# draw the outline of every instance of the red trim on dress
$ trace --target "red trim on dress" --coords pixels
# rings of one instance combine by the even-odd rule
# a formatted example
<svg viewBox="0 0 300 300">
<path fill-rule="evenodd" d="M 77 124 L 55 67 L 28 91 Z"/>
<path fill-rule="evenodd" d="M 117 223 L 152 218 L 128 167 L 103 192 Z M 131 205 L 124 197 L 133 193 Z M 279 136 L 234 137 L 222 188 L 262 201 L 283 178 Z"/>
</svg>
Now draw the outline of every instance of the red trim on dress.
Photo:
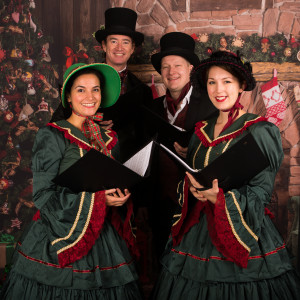
<svg viewBox="0 0 300 300">
<path fill-rule="evenodd" d="M 210 202 L 206 207 L 206 214 L 209 232 L 212 242 L 218 251 L 221 253 L 231 261 L 244 268 L 248 267 L 247 266 L 249 254 L 248 250 L 241 245 L 233 233 L 226 214 L 225 209 L 225 197 L 222 189 L 219 187 L 219 191 L 215 205 Z"/>
<path fill-rule="evenodd" d="M 93 148 L 87 144 L 82 142 L 70 134 L 67 129 L 61 127 L 53 123 L 48 123 L 47 126 L 50 126 L 55 128 L 64 133 L 64 137 L 70 141 L 72 143 L 74 143 L 78 145 L 79 147 L 88 151 Z"/>
<path fill-rule="evenodd" d="M 38 210 L 34 215 L 32 219 L 34 221 L 38 221 L 36 220 L 40 219 L 40 210 Z"/>
<path fill-rule="evenodd" d="M 132 264 L 133 260 L 133 259 L 128 262 L 121 263 L 117 265 L 109 267 L 101 267 L 97 265 L 93 269 L 89 270 L 83 270 L 73 269 L 72 272 L 77 273 L 92 273 L 96 271 L 98 269 L 101 271 L 111 270 L 116 269 L 125 265 L 129 265 Z M 26 254 L 19 250 L 18 251 L 19 253 L 27 259 L 33 261 L 47 266 L 52 267 L 59 269 L 67 268 L 69 269 L 73 267 L 71 266 L 69 266 L 63 267 L 59 265 L 46 262 L 43 261 L 26 255 Z"/>
<path fill-rule="evenodd" d="M 192 258 L 197 260 L 209 262 L 211 260 L 228 261 L 232 261 L 228 259 L 227 258 L 214 256 L 210 256 L 207 258 L 200 257 L 192 254 L 176 250 L 177 249 L 172 248 L 171 251 L 177 254 L 191 257 Z M 281 245 L 283 246 L 278 247 L 274 250 L 264 254 L 255 256 L 251 256 L 250 255 L 249 260 L 260 259 L 268 256 L 274 254 L 279 253 L 277 252 L 285 248 L 285 244 Z"/>
<path fill-rule="evenodd" d="M 84 235 L 74 246 L 69 248 L 58 254 L 58 259 L 60 266 L 64 267 L 80 259 L 88 253 L 95 243 L 96 240 L 99 236 L 105 219 L 106 213 L 106 199 L 104 191 L 95 192 L 93 209 L 89 223 Z"/>
<path fill-rule="evenodd" d="M 106 146 L 108 150 L 112 150 L 114 148 L 118 141 L 117 134 L 116 132 L 110 129 L 108 133 L 107 131 L 107 135 L 112 138 L 111 142 L 107 145 Z"/>
<path fill-rule="evenodd" d="M 276 218 L 275 217 L 273 213 L 266 207 L 265 206 L 264 213 L 266 215 L 267 215 L 272 219 Z"/>
<path fill-rule="evenodd" d="M 208 141 L 206 136 L 205 136 L 201 130 L 201 128 L 208 124 L 202 121 L 196 123 L 195 128 L 195 133 L 198 137 L 205 147 L 210 147 L 215 146 L 219 144 L 224 141 L 227 141 L 238 136 L 242 133 L 249 127 L 254 124 L 263 121 L 268 121 L 263 117 L 259 117 L 259 118 L 249 121 L 240 129 L 230 134 L 222 136 L 212 141 Z"/>
</svg>

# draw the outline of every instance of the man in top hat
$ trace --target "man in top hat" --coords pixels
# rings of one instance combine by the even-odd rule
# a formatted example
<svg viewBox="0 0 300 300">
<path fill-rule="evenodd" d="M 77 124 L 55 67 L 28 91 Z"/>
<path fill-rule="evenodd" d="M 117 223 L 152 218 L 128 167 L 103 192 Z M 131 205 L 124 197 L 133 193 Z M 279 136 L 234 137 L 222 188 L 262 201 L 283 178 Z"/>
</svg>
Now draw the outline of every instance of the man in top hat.
<svg viewBox="0 0 300 300">
<path fill-rule="evenodd" d="M 205 90 L 196 90 L 192 85 L 190 81 L 190 75 L 193 70 L 200 62 L 198 56 L 194 53 L 195 45 L 194 39 L 190 36 L 184 33 L 178 32 L 172 32 L 164 35 L 160 41 L 160 52 L 151 56 L 151 61 L 156 71 L 161 74 L 162 80 L 166 88 L 166 95 L 156 99 L 151 108 L 164 118 L 170 123 L 188 131 L 193 129 L 196 122 L 204 120 L 212 116 L 216 111 L 209 98 Z M 155 183 L 157 196 L 151 197 L 157 201 L 153 206 L 152 214 L 154 223 L 152 225 L 158 256 L 162 253 L 166 243 L 170 229 L 174 209 L 177 204 L 176 197 L 176 189 L 179 179 L 178 169 L 174 162 L 164 152 L 160 151 L 158 169 L 155 177 L 158 181 Z M 182 157 L 186 157 L 187 148 L 175 141 L 174 146 L 177 153 Z"/>
<path fill-rule="evenodd" d="M 96 40 L 101 44 L 105 54 L 105 63 L 113 67 L 119 73 L 121 80 L 121 94 L 116 104 L 109 108 L 99 110 L 104 113 L 104 120 L 102 124 L 112 129 L 117 132 L 120 144 L 121 161 L 125 161 L 135 153 L 145 142 L 145 136 L 141 125 L 142 121 L 141 116 L 138 112 L 138 107 L 142 104 L 149 105 L 152 101 L 152 93 L 150 87 L 144 84 L 133 74 L 127 68 L 128 62 L 136 47 L 140 46 L 144 40 L 144 36 L 142 33 L 135 31 L 137 16 L 136 12 L 127 8 L 118 7 L 105 10 L 105 29 L 99 30 L 95 33 Z"/>
</svg>

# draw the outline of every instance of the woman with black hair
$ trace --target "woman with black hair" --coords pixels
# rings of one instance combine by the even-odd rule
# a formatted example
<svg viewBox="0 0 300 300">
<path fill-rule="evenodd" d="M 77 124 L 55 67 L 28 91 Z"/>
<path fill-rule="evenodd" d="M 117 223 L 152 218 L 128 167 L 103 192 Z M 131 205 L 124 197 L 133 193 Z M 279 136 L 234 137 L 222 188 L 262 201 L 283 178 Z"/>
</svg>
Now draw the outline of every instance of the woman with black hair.
<svg viewBox="0 0 300 300">
<path fill-rule="evenodd" d="M 79 63 L 68 68 L 64 75 L 61 98 L 66 112 L 66 119 L 50 123 L 38 131 L 33 149 L 32 163 L 33 179 L 33 201 L 39 210 L 28 230 L 19 241 L 12 268 L 1 292 L 1 299 L 13 300 L 18 299 L 50 299 L 101 299 L 140 300 L 141 296 L 137 283 L 137 274 L 133 258 L 137 253 L 130 221 L 132 210 L 129 190 L 121 191 L 118 187 L 93 193 L 85 191 L 75 193 L 68 188 L 57 185 L 51 180 L 67 169 L 93 148 L 114 159 L 118 158 L 119 153 L 117 136 L 114 131 L 104 129 L 97 124 L 104 117 L 97 111 L 99 107 L 107 107 L 113 105 L 118 99 L 121 85 L 118 73 L 109 65 L 96 63 L 88 65 Z"/>
<path fill-rule="evenodd" d="M 283 158 L 283 153 L 280 133 L 277 127 L 260 116 L 245 112 L 239 102 L 242 91 L 250 91 L 256 86 L 250 63 L 244 63 L 239 56 L 233 53 L 219 51 L 200 63 L 193 75 L 193 85 L 199 84 L 206 87 L 210 100 L 219 111 L 218 116 L 196 124 L 194 134 L 189 144 L 187 159 L 188 164 L 195 169 L 202 169 L 235 144 L 250 132 L 269 162 L 269 166 L 242 185 L 224 192 L 219 186 L 218 180 L 213 180 L 211 188 L 204 188 L 189 172 L 177 187 L 180 210 L 174 215 L 171 236 L 161 261 L 163 266 L 161 273 L 153 292 L 153 299 L 162 300 L 168 299 L 173 300 L 185 299 L 202 300 L 242 300 L 267 299 L 271 300 L 296 299 L 299 295 L 299 278 L 292 266 L 285 244 L 270 218 L 270 213 L 266 207 L 270 201 L 276 175 Z"/>
</svg>

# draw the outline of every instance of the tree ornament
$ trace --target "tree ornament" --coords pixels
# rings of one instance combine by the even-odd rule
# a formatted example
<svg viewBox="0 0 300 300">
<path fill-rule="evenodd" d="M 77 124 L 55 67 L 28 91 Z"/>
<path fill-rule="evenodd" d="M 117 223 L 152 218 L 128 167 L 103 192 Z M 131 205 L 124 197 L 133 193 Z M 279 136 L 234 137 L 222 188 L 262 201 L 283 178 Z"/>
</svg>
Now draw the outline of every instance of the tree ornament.
<svg viewBox="0 0 300 300">
<path fill-rule="evenodd" d="M 1 62 L 6 59 L 6 50 L 5 50 L 1 48 L 0 51 L 0 62 Z"/>
<path fill-rule="evenodd" d="M 26 103 L 23 107 L 19 115 L 18 121 L 27 120 L 28 120 L 30 115 L 34 112 L 33 108 L 29 105 L 31 104 Z"/>
<path fill-rule="evenodd" d="M 29 0 L 29 8 L 33 8 L 34 9 L 35 8 L 35 4 L 34 0 Z"/>
<path fill-rule="evenodd" d="M 25 61 L 28 65 L 29 67 L 33 67 L 34 65 L 34 60 L 32 59 L 26 59 Z"/>
<path fill-rule="evenodd" d="M 8 206 L 8 201 L 5 201 L 2 207 L 0 207 L 0 213 L 6 215 L 8 215 L 10 210 Z M 4 190 L 4 188 L 2 188 L 1 180 L 3 179 L 0 179 L 0 190 Z M 7 182 L 7 186 L 8 188 L 8 184 Z M 4 179 L 4 180 L 8 181 L 5 179 Z"/>
<path fill-rule="evenodd" d="M 15 11 L 16 12 L 13 12 L 11 16 L 12 18 L 15 22 L 16 23 L 18 24 L 19 22 L 20 13 Z"/>
<path fill-rule="evenodd" d="M 13 33 L 18 33 L 23 35 L 24 34 L 22 29 L 21 28 L 17 26 L 9 25 L 8 30 L 9 31 L 11 31 Z"/>
<path fill-rule="evenodd" d="M 281 46 L 283 47 L 287 46 L 286 45 L 285 41 L 281 40 L 277 43 Z"/>
<path fill-rule="evenodd" d="M 37 34 L 38 39 L 39 38 L 42 38 L 43 37 L 43 33 L 40 29 Z"/>
<path fill-rule="evenodd" d="M 45 100 L 43 96 L 42 99 L 42 100 L 38 106 L 38 112 L 44 111 L 48 112 L 49 111 L 48 108 L 48 104 Z"/>
<path fill-rule="evenodd" d="M 235 37 L 232 42 L 232 46 L 240 48 L 243 48 L 244 44 L 245 43 L 243 39 L 239 37 Z"/>
<path fill-rule="evenodd" d="M 29 15 L 25 14 L 22 14 L 22 19 L 21 23 L 26 24 L 30 23 L 29 22 Z"/>
<path fill-rule="evenodd" d="M 6 147 L 9 149 L 13 149 L 14 147 L 11 135 L 9 134 L 11 133 L 9 133 L 6 144 Z"/>
<path fill-rule="evenodd" d="M 275 55 L 277 54 L 273 51 L 269 54 L 273 57 L 277 56 Z"/>
<path fill-rule="evenodd" d="M 291 48 L 287 47 L 286 49 L 285 47 L 284 53 L 285 57 L 290 57 L 292 54 Z"/>
<path fill-rule="evenodd" d="M 14 114 L 10 111 L 6 111 L 4 114 L 4 120 L 6 123 L 10 123 L 12 122 L 14 118 Z"/>
<path fill-rule="evenodd" d="M 22 80 L 27 83 L 28 83 L 32 82 L 33 78 L 33 76 L 30 72 L 26 72 L 26 73 L 22 75 Z"/>
<path fill-rule="evenodd" d="M 202 33 L 204 34 L 200 34 L 199 37 L 199 42 L 204 43 L 208 42 L 209 38 L 208 34 L 206 33 Z"/>
<path fill-rule="evenodd" d="M 41 53 L 42 57 L 41 61 L 51 62 L 51 58 L 48 51 L 49 49 L 49 44 L 48 42 L 46 43 L 42 46 L 42 50 Z"/>
<path fill-rule="evenodd" d="M 261 49 L 263 53 L 267 53 L 270 47 L 270 42 L 268 38 L 265 38 L 261 39 Z"/>
<path fill-rule="evenodd" d="M 257 51 L 257 49 L 256 48 L 252 48 L 251 52 L 252 50 L 252 53 L 256 53 Z"/>
<path fill-rule="evenodd" d="M 14 110 L 17 116 L 18 114 L 19 116 L 19 114 L 21 110 L 20 106 L 20 102 L 18 101 L 16 101 L 15 104 Z"/>
<path fill-rule="evenodd" d="M 36 94 L 36 91 L 32 83 L 29 83 L 27 87 L 27 94 L 31 96 Z"/>
<path fill-rule="evenodd" d="M 34 23 L 32 19 L 32 16 L 29 12 L 29 18 L 30 28 L 33 29 L 34 32 L 36 32 L 37 27 L 35 23 Z"/>
<path fill-rule="evenodd" d="M 0 181 L 0 190 L 5 190 L 9 187 L 9 183 L 7 179 L 3 178 L 1 178 Z"/>
<path fill-rule="evenodd" d="M 10 56 L 11 58 L 16 59 L 22 58 L 23 55 L 21 50 L 17 48 L 13 48 L 15 49 L 12 49 Z"/>
<path fill-rule="evenodd" d="M 8 23 L 9 22 L 11 17 L 9 16 L 11 15 L 7 15 L 3 17 L 2 20 L 3 23 Z"/>
<path fill-rule="evenodd" d="M 8 108 L 8 101 L 3 94 L 0 96 L 0 110 L 2 111 L 6 111 Z"/>
<path fill-rule="evenodd" d="M 300 61 L 300 51 L 298 51 L 297 54 L 297 60 Z"/>
</svg>

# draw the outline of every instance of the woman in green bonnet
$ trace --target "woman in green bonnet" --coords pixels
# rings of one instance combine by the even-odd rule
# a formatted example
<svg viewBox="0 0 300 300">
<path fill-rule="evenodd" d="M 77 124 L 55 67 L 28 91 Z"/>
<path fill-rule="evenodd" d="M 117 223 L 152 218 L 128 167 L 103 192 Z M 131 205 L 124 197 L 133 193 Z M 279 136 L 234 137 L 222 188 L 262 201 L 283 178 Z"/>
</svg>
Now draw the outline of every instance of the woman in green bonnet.
<svg viewBox="0 0 300 300">
<path fill-rule="evenodd" d="M 270 212 L 266 207 L 270 203 L 275 178 L 283 158 L 282 142 L 279 130 L 274 124 L 267 122 L 265 118 L 245 111 L 239 101 L 242 91 L 252 91 L 256 85 L 250 63 L 244 63 L 238 55 L 224 51 L 218 51 L 200 63 L 192 76 L 193 86 L 200 85 L 206 88 L 211 102 L 219 111 L 218 116 L 197 123 L 188 147 L 187 163 L 195 169 L 202 169 L 243 138 L 246 134 L 251 133 L 268 160 L 269 166 L 246 182 L 229 190 L 223 190 L 215 178 L 210 187 L 203 187 L 189 172 L 178 185 L 178 201 L 181 208 L 174 215 L 171 237 L 161 260 L 163 267 L 153 293 L 153 299 L 162 300 L 180 300 L 184 299 L 203 300 L 285 300 L 299 299 L 299 278 L 292 265 L 284 242 L 270 218 Z"/>
<path fill-rule="evenodd" d="M 105 64 L 74 64 L 65 71 L 62 92 L 62 103 L 66 111 L 66 119 L 50 123 L 38 131 L 33 149 L 32 163 L 33 179 L 33 199 L 38 210 L 29 229 L 19 242 L 12 268 L 1 292 L 1 299 L 13 300 L 18 299 L 113 299 L 128 300 L 141 299 L 133 257 L 138 255 L 130 222 L 132 207 L 129 190 L 122 191 L 117 188 L 99 191 L 95 193 L 87 192 L 74 193 L 70 189 L 56 185 L 52 181 L 55 177 L 73 164 L 88 151 L 93 148 L 114 159 L 118 159 L 118 140 L 114 131 L 104 129 L 96 123 L 102 120 L 102 114 L 96 112 L 99 107 L 109 107 L 117 101 L 120 91 L 120 79 L 118 73 L 111 67 Z"/>
</svg>

